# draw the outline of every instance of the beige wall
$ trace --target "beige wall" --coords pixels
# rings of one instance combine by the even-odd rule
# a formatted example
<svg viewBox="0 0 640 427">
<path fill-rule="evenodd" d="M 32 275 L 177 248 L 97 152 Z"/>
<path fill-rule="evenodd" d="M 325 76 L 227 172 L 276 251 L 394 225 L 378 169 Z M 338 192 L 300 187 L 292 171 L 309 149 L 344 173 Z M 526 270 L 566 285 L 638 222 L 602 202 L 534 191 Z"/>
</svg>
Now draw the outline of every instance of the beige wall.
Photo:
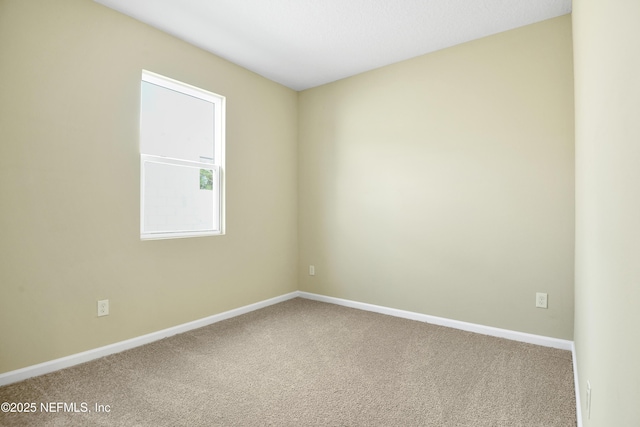
<svg viewBox="0 0 640 427">
<path fill-rule="evenodd" d="M 290 292 L 297 288 L 297 168 L 297 93 L 89 0 L 0 0 L 0 373 L 112 343 Z M 227 235 L 216 237 L 141 242 L 139 238 L 139 167 L 138 132 L 140 72 L 144 68 L 227 96 Z M 110 299 L 111 316 L 96 318 L 96 300 Z"/>
<path fill-rule="evenodd" d="M 638 330 L 640 323 L 640 15 L 640 3 L 636 0 L 576 0 L 573 13 L 575 69 L 576 149 L 576 299 L 575 336 L 584 426 L 640 426 L 640 341 Z M 586 412 L 586 381 L 592 385 L 591 419 Z"/>
<path fill-rule="evenodd" d="M 567 15 L 399 63 L 299 93 L 299 285 L 301 290 L 508 329 L 572 340 L 573 336 L 574 149 L 573 142 L 573 95 L 571 18 Z M 535 291 L 548 292 L 550 309 L 535 309 Z M 309 264 L 316 265 L 316 276 L 307 274 Z"/>
</svg>

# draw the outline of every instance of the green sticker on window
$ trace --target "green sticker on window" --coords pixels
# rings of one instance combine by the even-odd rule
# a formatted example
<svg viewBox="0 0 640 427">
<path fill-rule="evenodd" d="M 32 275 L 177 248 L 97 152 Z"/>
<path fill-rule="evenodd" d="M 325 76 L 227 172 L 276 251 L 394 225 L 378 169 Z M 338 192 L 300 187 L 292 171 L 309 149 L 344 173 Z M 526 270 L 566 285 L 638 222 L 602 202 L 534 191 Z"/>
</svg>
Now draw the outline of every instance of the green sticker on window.
<svg viewBox="0 0 640 427">
<path fill-rule="evenodd" d="M 200 170 L 200 189 L 203 190 L 212 190 L 213 188 L 213 170 L 201 169 Z"/>
</svg>

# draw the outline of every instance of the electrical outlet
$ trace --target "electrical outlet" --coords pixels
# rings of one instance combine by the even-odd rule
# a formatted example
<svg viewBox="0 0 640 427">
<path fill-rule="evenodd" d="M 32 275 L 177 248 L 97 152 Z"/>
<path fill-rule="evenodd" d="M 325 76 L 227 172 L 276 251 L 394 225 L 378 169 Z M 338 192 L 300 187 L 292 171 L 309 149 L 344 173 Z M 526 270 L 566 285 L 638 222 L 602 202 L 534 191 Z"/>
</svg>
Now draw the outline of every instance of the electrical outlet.
<svg viewBox="0 0 640 427">
<path fill-rule="evenodd" d="M 590 419 L 591 401 L 591 386 L 589 381 L 587 381 L 586 398 L 586 405 L 587 419 Z"/>
<path fill-rule="evenodd" d="M 314 276 L 315 274 L 315 266 L 313 265 L 309 265 L 309 274 L 310 276 Z"/>
<path fill-rule="evenodd" d="M 547 309 L 548 308 L 547 299 L 547 293 L 536 293 L 536 307 L 539 308 L 543 308 Z"/>
<path fill-rule="evenodd" d="M 109 315 L 109 300 L 99 300 L 97 303 L 97 307 L 98 317 L 102 316 L 106 316 Z"/>
</svg>

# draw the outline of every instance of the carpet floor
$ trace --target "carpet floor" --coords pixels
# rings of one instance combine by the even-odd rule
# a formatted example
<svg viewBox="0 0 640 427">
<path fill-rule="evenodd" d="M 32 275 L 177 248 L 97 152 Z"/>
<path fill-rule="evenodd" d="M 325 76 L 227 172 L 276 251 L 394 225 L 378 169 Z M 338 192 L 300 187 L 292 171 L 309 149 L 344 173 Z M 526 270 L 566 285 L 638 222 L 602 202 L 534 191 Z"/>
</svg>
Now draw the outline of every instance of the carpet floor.
<svg viewBox="0 0 640 427">
<path fill-rule="evenodd" d="M 576 426 L 575 403 L 571 352 L 527 344 L 325 303 L 297 298 L 240 316 L 117 354 L 0 388 L 0 402 L 12 402 L 36 410 L 28 413 L 0 413 L 0 426 L 460 426 L 572 426 Z"/>
</svg>

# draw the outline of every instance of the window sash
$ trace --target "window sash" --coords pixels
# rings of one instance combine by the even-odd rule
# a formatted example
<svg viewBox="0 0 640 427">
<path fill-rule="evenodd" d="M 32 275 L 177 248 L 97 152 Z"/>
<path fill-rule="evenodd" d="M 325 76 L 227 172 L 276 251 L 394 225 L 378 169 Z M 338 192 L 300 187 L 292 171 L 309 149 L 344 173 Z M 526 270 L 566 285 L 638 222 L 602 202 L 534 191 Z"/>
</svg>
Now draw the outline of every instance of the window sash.
<svg viewBox="0 0 640 427">
<path fill-rule="evenodd" d="M 189 161 L 142 154 L 141 159 L 141 200 L 140 227 L 141 239 L 161 239 L 217 235 L 222 234 L 221 207 L 221 168 L 210 163 Z M 178 178 L 190 180 L 188 185 L 193 187 L 188 188 L 176 187 L 179 191 L 172 193 L 172 186 L 161 186 L 156 175 L 155 187 L 148 187 L 148 175 L 156 173 L 159 169 L 180 175 Z M 162 212 L 174 212 L 167 215 L 168 221 L 175 220 L 175 212 L 181 209 L 189 212 L 188 222 L 202 222 L 202 215 L 198 217 L 197 212 L 211 212 L 210 226 L 177 226 L 164 222 L 167 229 L 163 229 Z M 211 183 L 203 188 L 201 182 L 204 174 L 208 178 L 208 173 L 202 171 L 211 171 Z M 147 216 L 147 208 L 150 203 L 154 204 L 153 211 L 161 213 L 153 216 Z M 191 201 L 184 196 L 189 193 L 193 196 Z M 175 176 L 165 179 L 175 181 Z M 181 183 L 173 182 L 175 186 Z M 210 218 L 205 218 L 208 223 Z M 199 203 L 201 209 L 197 209 Z"/>
<path fill-rule="evenodd" d="M 188 95 L 195 97 L 214 104 L 214 131 L 213 140 L 214 164 L 221 168 L 224 168 L 225 129 L 224 126 L 226 118 L 226 99 L 225 97 L 173 79 L 146 70 L 142 70 L 142 81 L 150 83 Z M 159 153 L 142 153 L 152 155 Z"/>
</svg>

